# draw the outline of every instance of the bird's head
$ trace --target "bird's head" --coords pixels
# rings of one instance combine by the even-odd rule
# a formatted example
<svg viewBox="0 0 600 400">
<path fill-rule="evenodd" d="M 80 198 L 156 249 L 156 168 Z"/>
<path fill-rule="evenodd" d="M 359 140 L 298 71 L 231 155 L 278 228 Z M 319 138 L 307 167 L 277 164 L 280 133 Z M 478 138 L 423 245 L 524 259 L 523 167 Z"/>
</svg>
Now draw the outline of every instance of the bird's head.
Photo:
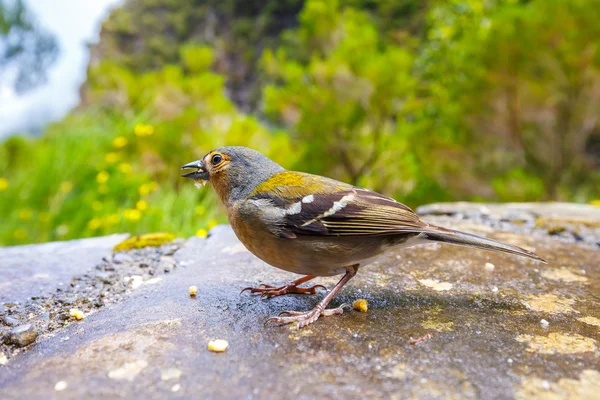
<svg viewBox="0 0 600 400">
<path fill-rule="evenodd" d="M 190 169 L 194 170 L 181 176 L 194 180 L 197 186 L 203 185 L 210 182 L 224 203 L 229 204 L 244 198 L 253 191 L 256 186 L 275 174 L 284 170 L 281 166 L 255 150 L 239 146 L 229 146 L 216 149 L 208 153 L 201 159 L 184 165 L 182 169 Z"/>
</svg>

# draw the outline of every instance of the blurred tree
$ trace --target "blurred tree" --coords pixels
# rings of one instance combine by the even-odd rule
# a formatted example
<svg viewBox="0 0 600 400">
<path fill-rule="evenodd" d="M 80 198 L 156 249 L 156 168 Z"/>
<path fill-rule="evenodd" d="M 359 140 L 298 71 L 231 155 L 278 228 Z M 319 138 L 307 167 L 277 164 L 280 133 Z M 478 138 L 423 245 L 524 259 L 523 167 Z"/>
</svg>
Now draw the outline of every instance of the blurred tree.
<svg viewBox="0 0 600 400">
<path fill-rule="evenodd" d="M 502 199 L 538 200 L 544 197 L 553 199 L 570 198 L 574 193 L 560 193 L 563 189 L 576 190 L 589 181 L 594 162 L 586 152 L 586 144 L 599 128 L 600 102 L 600 11 L 597 0 L 536 0 L 524 2 L 513 0 L 450 0 L 436 5 L 429 13 L 428 39 L 416 64 L 416 69 L 424 81 L 433 117 L 430 121 L 454 134 L 458 134 L 478 146 L 465 148 L 471 155 L 480 176 L 489 176 L 489 171 L 498 171 L 494 182 L 495 192 Z M 502 188 L 503 174 L 505 184 L 523 188 L 522 195 Z M 520 184 L 513 185 L 518 175 Z"/>
<path fill-rule="evenodd" d="M 301 27 L 287 33 L 287 44 L 274 52 L 267 50 L 263 58 L 263 66 L 272 83 L 264 91 L 265 112 L 275 120 L 287 126 L 294 139 L 309 146 L 302 163 L 312 172 L 332 175 L 355 184 L 370 184 L 374 189 L 392 191 L 394 182 L 385 180 L 385 168 L 391 162 L 398 166 L 407 137 L 401 135 L 397 127 L 398 123 L 408 118 L 415 91 L 415 82 L 410 73 L 413 56 L 405 49 L 385 45 L 376 27 L 367 14 L 351 8 L 342 9 L 336 1 L 308 0 L 299 17 Z M 393 161 L 388 158 L 388 154 L 394 154 Z M 378 174 L 378 179 L 368 179 Z"/>
<path fill-rule="evenodd" d="M 46 69 L 56 60 L 58 52 L 58 46 L 53 36 L 38 26 L 33 15 L 25 6 L 22 0 L 0 0 L 0 78 L 9 84 L 18 92 L 26 91 L 44 82 L 46 78 Z"/>
<path fill-rule="evenodd" d="M 212 66 L 215 71 L 227 76 L 227 88 L 233 101 L 245 111 L 253 109 L 260 91 L 256 75 L 256 64 L 264 47 L 278 41 L 278 35 L 284 29 L 296 24 L 296 15 L 302 7 L 303 0 L 192 0 L 183 2 L 178 0 L 127 0 L 122 7 L 113 11 L 102 26 L 100 42 L 92 47 L 91 67 L 102 60 L 114 61 L 137 73 L 160 69 L 166 65 L 182 62 L 180 47 L 189 44 L 198 45 L 209 44 L 216 50 Z M 84 91 L 84 102 L 88 100 Z"/>
<path fill-rule="evenodd" d="M 226 76 L 226 85 L 229 96 L 243 111 L 256 111 L 260 104 L 263 79 L 258 64 L 264 49 L 278 47 L 282 41 L 281 33 L 298 25 L 298 14 L 303 8 L 305 0 L 191 0 L 183 2 L 178 0 L 126 0 L 122 6 L 114 10 L 103 24 L 100 36 L 100 42 L 92 47 L 91 66 L 102 60 L 113 60 L 137 73 L 161 68 L 166 64 L 181 62 L 179 47 L 186 44 L 209 45 L 215 49 L 213 70 Z M 406 43 L 410 33 L 422 33 L 428 2 L 421 0 L 348 0 L 345 5 L 369 11 L 388 42 Z"/>
</svg>

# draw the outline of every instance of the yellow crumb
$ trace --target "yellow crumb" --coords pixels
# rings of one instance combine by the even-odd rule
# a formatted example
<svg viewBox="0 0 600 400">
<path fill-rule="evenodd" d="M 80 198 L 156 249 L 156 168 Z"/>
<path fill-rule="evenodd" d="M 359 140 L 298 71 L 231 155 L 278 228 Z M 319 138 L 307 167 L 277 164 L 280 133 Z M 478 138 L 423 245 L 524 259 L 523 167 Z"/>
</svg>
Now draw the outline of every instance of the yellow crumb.
<svg viewBox="0 0 600 400">
<path fill-rule="evenodd" d="M 189 295 L 191 296 L 195 296 L 197 292 L 197 287 L 195 286 L 190 286 L 189 289 Z"/>
<path fill-rule="evenodd" d="M 228 342 L 222 339 L 219 339 L 215 340 L 209 341 L 208 345 L 208 349 L 211 351 L 216 352 L 225 352 L 228 347 Z"/>
<path fill-rule="evenodd" d="M 81 320 L 85 318 L 85 315 L 81 310 L 77 309 L 73 308 L 75 309 L 70 309 L 70 316 L 76 319 L 77 320 Z"/>
<path fill-rule="evenodd" d="M 354 301 L 352 305 L 355 310 L 366 313 L 368 310 L 368 301 L 365 299 L 358 299 Z"/>
</svg>

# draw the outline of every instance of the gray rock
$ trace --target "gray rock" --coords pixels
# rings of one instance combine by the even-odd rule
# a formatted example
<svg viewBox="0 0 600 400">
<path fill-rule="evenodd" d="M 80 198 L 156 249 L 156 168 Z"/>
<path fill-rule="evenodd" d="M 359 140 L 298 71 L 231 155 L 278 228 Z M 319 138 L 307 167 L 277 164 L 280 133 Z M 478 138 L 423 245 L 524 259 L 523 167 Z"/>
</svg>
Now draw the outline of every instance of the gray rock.
<svg viewBox="0 0 600 400">
<path fill-rule="evenodd" d="M 5 316 L 1 319 L 2 323 L 8 326 L 13 327 L 11 326 L 16 326 L 19 324 L 19 320 L 15 318 L 11 317 L 7 315 L 8 316 Z"/>
<path fill-rule="evenodd" d="M 38 334 L 34 327 L 30 324 L 25 324 L 16 327 L 9 331 L 5 339 L 6 342 L 21 347 L 27 346 L 35 341 L 38 335 Z"/>
<path fill-rule="evenodd" d="M 502 218 L 512 219 L 523 218 L 539 217 L 562 220 L 584 220 L 590 223 L 600 222 L 600 207 L 585 204 L 563 203 L 485 203 L 455 202 L 453 203 L 436 203 L 418 207 L 416 210 L 419 215 L 439 215 L 470 214 L 475 215 L 480 214 Z"/>
<path fill-rule="evenodd" d="M 158 269 L 162 269 L 165 272 L 170 272 L 176 267 L 176 263 L 174 259 L 171 257 L 162 256 L 160 259 L 158 266 Z"/>
<path fill-rule="evenodd" d="M 52 242 L 36 245 L 15 246 L 0 248 L 0 303 L 9 302 L 24 301 L 32 297 L 44 296 L 55 292 L 62 285 L 67 284 L 74 275 L 81 274 L 90 270 L 96 265 L 101 262 L 102 258 L 110 255 L 114 246 L 129 236 L 128 234 L 118 234 L 109 236 L 60 242 Z"/>
<path fill-rule="evenodd" d="M 131 256 L 124 252 L 120 252 L 113 255 L 112 260 L 113 263 L 119 264 L 133 261 L 133 259 Z"/>
<path fill-rule="evenodd" d="M 363 298 L 369 301 L 368 313 L 347 310 L 341 315 L 321 319 L 306 328 L 264 326 L 268 318 L 285 310 L 310 310 L 323 296 L 290 295 L 264 300 L 240 291 L 243 287 L 284 283 L 298 276 L 267 266 L 244 249 L 228 226 L 215 227 L 208 239 L 190 238 L 174 256 L 178 267 L 127 292 L 79 322 L 68 320 L 68 327 L 38 340 L 36 346 L 10 360 L 10 368 L 0 369 L 0 398 L 52 398 L 55 383 L 68 378 L 67 398 L 82 398 L 92 392 L 106 398 L 162 398 L 172 394 L 175 387 L 181 395 L 206 398 L 346 398 L 351 399 L 426 398 L 597 398 L 595 382 L 599 380 L 598 343 L 600 268 L 598 247 L 584 243 L 567 242 L 533 226 L 519 223 L 496 225 L 507 214 L 536 221 L 536 205 L 529 205 L 522 214 L 494 206 L 480 213 L 461 209 L 428 216 L 428 221 L 530 248 L 549 261 L 547 265 L 510 255 L 439 244 L 394 250 L 361 269 L 332 302 L 331 307 Z M 135 264 L 115 268 L 128 270 L 127 276 L 143 273 L 136 262 L 147 256 L 160 274 L 155 249 L 136 252 Z M 230 343 L 227 352 L 218 355 L 207 350 L 208 340 L 225 339 Z M 560 210 L 541 205 L 538 213 L 560 218 Z M 314 282 L 331 288 L 340 277 L 317 278 Z M 199 287 L 196 297 L 189 297 L 188 289 L 192 285 Z M 550 323 L 546 328 L 540 324 L 542 318 Z M 176 367 L 177 375 L 164 371 Z M 590 235 L 600 240 L 592 227 Z"/>
<path fill-rule="evenodd" d="M 117 275 L 113 272 L 101 271 L 103 272 L 100 272 L 96 273 L 94 277 L 99 281 L 105 284 L 111 284 Z"/>
</svg>

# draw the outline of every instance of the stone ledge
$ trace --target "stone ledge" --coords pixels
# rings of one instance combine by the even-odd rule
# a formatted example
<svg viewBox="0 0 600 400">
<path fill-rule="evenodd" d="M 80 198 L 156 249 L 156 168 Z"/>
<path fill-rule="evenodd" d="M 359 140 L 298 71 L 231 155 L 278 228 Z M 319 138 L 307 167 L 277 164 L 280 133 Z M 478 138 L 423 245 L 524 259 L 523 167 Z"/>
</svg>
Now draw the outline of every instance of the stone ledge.
<svg viewBox="0 0 600 400">
<path fill-rule="evenodd" d="M 300 331 L 290 327 L 264 327 L 267 318 L 285 310 L 311 309 L 321 296 L 287 296 L 266 300 L 238 292 L 249 284 L 286 282 L 294 276 L 267 266 L 244 249 L 227 226 L 213 228 L 208 239 L 190 238 L 174 255 L 175 269 L 159 276 L 142 276 L 141 283 L 112 305 L 101 307 L 81 321 L 37 338 L 36 344 L 17 354 L 0 367 L 0 398 L 50 397 L 59 389 L 61 398 L 101 397 L 158 398 L 169 396 L 216 398 L 270 398 L 288 396 L 304 398 L 541 398 L 545 396 L 595 396 L 600 362 L 600 306 L 596 300 L 600 289 L 600 252 L 593 246 L 571 242 L 543 232 L 527 233 L 521 225 L 504 225 L 515 229 L 497 230 L 489 219 L 464 216 L 459 219 L 448 216 L 429 216 L 432 222 L 442 223 L 533 249 L 550 262 L 546 265 L 508 255 L 435 244 L 390 252 L 362 270 L 343 290 L 332 305 L 364 298 L 370 303 L 368 313 L 349 311 L 340 316 L 325 318 Z M 207 351 L 207 341 L 220 338 L 230 341 L 228 352 L 217 354 Z M 146 268 L 134 264 L 145 253 L 131 253 L 130 268 Z M 331 288 L 337 278 L 322 278 L 318 281 Z M 193 298 L 187 294 L 189 285 L 196 285 L 199 293 Z"/>
</svg>

